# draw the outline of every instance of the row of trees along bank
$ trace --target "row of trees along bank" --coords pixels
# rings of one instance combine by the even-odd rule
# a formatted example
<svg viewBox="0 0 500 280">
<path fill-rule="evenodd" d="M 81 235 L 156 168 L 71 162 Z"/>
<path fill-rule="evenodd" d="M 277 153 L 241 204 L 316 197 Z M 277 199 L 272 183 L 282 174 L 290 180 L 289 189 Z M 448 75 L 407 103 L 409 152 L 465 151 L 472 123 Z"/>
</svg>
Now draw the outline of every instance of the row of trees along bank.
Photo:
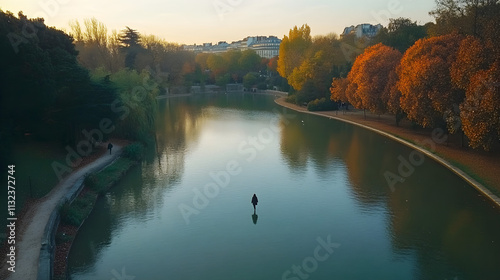
<svg viewBox="0 0 500 280">
<path fill-rule="evenodd" d="M 404 117 L 421 127 L 430 128 L 441 127 L 452 133 L 464 133 L 471 147 L 487 150 L 498 148 L 500 139 L 500 28 L 500 1 L 438 0 L 436 9 L 430 12 L 436 19 L 436 23 L 421 25 L 404 18 L 391 19 L 389 25 L 371 40 L 364 38 L 356 39 L 349 34 L 340 38 L 333 35 L 311 38 L 309 26 L 294 27 L 283 40 L 278 61 L 278 72 L 286 78 L 293 89 L 288 100 L 300 105 L 309 104 L 313 108 L 325 109 L 330 101 L 347 102 L 359 109 L 365 109 L 377 114 L 390 113 L 396 115 L 396 124 Z"/>
</svg>

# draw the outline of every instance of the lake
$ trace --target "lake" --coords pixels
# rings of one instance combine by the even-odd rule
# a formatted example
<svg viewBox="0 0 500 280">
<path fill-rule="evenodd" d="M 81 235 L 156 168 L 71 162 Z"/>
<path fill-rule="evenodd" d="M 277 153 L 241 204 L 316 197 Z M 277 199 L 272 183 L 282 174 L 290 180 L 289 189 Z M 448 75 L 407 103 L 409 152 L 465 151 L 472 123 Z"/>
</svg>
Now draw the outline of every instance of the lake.
<svg viewBox="0 0 500 280">
<path fill-rule="evenodd" d="M 244 94 L 221 94 L 217 95 L 182 97 L 159 100 L 159 111 L 155 146 L 149 149 L 145 160 L 98 200 L 94 209 L 82 227 L 74 243 L 68 259 L 70 279 L 80 279 L 347 279 L 497 279 L 500 262 L 500 212 L 455 174 L 430 159 L 421 157 L 409 148 L 370 131 L 331 119 L 296 112 L 276 106 L 272 96 Z M 389 184 L 386 174 L 406 175 L 403 182 Z M 254 192 L 260 201 L 254 214 L 251 202 Z M 417 165 L 399 167 L 404 162 Z"/>
</svg>

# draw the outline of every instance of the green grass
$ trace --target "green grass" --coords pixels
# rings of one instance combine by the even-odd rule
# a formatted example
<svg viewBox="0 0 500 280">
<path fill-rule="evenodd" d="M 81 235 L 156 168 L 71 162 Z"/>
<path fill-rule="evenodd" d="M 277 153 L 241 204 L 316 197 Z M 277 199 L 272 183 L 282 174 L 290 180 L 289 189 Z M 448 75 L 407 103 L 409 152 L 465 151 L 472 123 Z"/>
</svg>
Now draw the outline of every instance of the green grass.
<svg viewBox="0 0 500 280">
<path fill-rule="evenodd" d="M 127 146 L 123 149 L 123 157 L 133 160 L 138 161 L 142 160 L 144 153 L 144 146 L 140 143 L 134 143 Z"/>
<path fill-rule="evenodd" d="M 76 226 L 80 226 L 83 221 L 88 215 L 92 211 L 94 203 L 96 198 L 96 194 L 91 192 L 87 192 L 77 197 L 71 204 L 67 203 L 61 206 L 60 211 L 61 218 L 61 222 L 65 224 Z"/>
<path fill-rule="evenodd" d="M 94 191 L 99 194 L 104 194 L 111 185 L 120 179 L 124 172 L 125 172 L 131 167 L 136 164 L 136 161 L 126 158 L 120 158 L 111 165 L 107 167 L 103 170 L 97 173 L 93 173 L 87 176 L 85 180 L 85 184 L 90 190 Z"/>
</svg>

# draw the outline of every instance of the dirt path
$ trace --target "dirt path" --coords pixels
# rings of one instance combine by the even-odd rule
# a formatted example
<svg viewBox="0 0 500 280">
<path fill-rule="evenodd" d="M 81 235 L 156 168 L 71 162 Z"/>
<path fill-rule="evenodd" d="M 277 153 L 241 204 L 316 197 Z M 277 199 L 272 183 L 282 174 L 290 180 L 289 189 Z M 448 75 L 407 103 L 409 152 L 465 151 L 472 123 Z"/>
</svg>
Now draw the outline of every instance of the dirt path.
<svg viewBox="0 0 500 280">
<path fill-rule="evenodd" d="M 460 147 L 458 139 L 454 139 L 449 145 L 434 143 L 431 155 L 435 155 L 450 162 L 454 166 L 460 168 L 466 174 L 475 178 L 479 177 L 483 186 L 487 186 L 487 191 L 492 191 L 495 197 L 500 196 L 500 176 L 497 175 L 500 171 L 500 157 L 499 153 L 488 153 Z M 349 121 L 369 127 L 395 136 L 400 139 L 410 142 L 416 142 L 427 143 L 432 140 L 432 130 L 426 129 L 412 129 L 409 122 L 403 123 L 398 127 L 395 124 L 394 116 L 386 115 L 377 116 L 366 111 L 366 119 L 362 111 L 350 111 L 347 113 L 335 111 L 314 112 L 310 112 L 305 108 L 286 102 L 284 97 L 274 100 L 277 104 L 297 111 Z"/>
<path fill-rule="evenodd" d="M 104 167 L 118 157 L 122 149 L 122 145 L 114 144 L 111 156 L 107 151 L 93 161 L 84 166 L 79 168 L 66 177 L 48 194 L 33 205 L 24 216 L 16 241 L 16 265 L 14 273 L 6 271 L 7 268 L 2 264 L 3 268 L 0 272 L 2 276 L 8 275 L 8 280 L 37 280 L 38 264 L 42 238 L 44 233 L 45 227 L 52 212 L 58 204 L 60 200 L 74 184 L 77 180 L 86 174 Z"/>
</svg>

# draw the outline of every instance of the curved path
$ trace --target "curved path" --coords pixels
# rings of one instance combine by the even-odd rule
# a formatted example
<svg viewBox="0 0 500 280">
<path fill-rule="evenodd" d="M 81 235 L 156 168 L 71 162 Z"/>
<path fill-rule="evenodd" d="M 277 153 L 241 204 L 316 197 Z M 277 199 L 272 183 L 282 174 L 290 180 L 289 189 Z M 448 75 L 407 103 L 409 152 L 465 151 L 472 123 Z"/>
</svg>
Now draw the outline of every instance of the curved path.
<svg viewBox="0 0 500 280">
<path fill-rule="evenodd" d="M 28 220 L 23 221 L 23 228 L 18 233 L 16 244 L 16 265 L 14 273 L 9 272 L 8 280 L 37 280 L 38 265 L 42 239 L 46 225 L 52 212 L 58 204 L 61 199 L 75 183 L 80 178 L 86 174 L 102 168 L 110 163 L 120 155 L 122 147 L 116 144 L 113 146 L 113 154 L 105 153 L 94 161 L 74 171 L 68 176 L 59 182 L 57 186 L 30 209 L 23 218 Z M 5 276 L 5 266 L 0 274 Z"/>
<path fill-rule="evenodd" d="M 462 170 L 453 165 L 441 157 L 429 151 L 396 136 L 387 132 L 347 119 L 337 117 L 333 115 L 322 112 L 312 112 L 302 107 L 287 103 L 284 97 L 275 99 L 275 103 L 279 105 L 295 111 L 334 119 L 352 124 L 372 131 L 396 141 L 405 145 L 424 154 L 428 157 L 436 161 L 453 172 L 466 181 L 476 189 L 484 196 L 497 206 L 500 207 L 500 198 L 494 194 L 486 187 L 470 176 Z"/>
</svg>

